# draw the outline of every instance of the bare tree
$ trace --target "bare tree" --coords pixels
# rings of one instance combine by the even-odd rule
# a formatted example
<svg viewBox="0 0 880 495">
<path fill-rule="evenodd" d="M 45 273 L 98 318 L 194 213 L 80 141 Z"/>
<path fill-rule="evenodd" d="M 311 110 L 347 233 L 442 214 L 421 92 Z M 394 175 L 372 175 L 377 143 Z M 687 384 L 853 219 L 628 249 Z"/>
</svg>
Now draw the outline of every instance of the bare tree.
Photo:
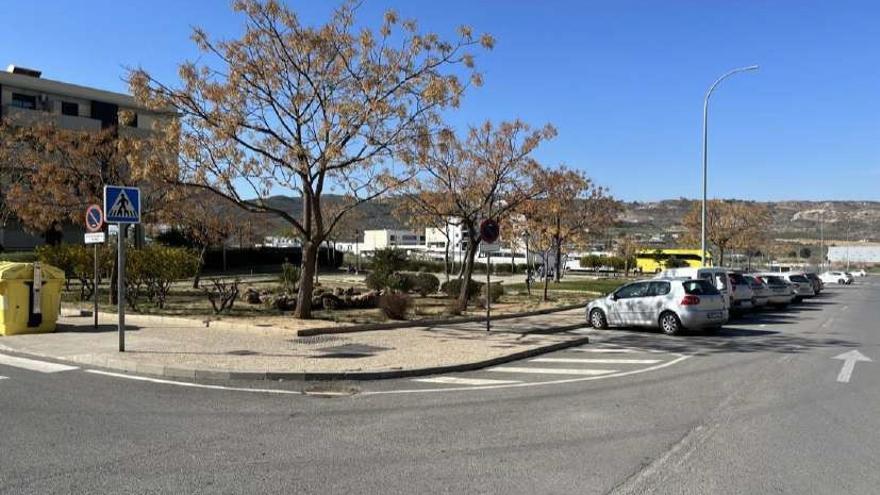
<svg viewBox="0 0 880 495">
<path fill-rule="evenodd" d="M 420 33 L 414 20 L 401 21 L 394 11 L 387 12 L 377 31 L 355 25 L 356 3 L 344 3 L 324 26 L 306 27 L 292 10 L 277 0 L 235 0 L 234 9 L 245 16 L 245 32 L 239 39 L 217 41 L 200 29 L 194 29 L 193 39 L 205 56 L 198 62 L 184 62 L 180 67 L 182 85 L 176 88 L 159 81 L 142 69 L 130 71 L 129 82 L 134 95 L 152 107 L 174 109 L 181 116 L 176 127 L 168 130 L 169 146 L 180 151 L 180 168 L 153 170 L 164 179 L 206 189 L 250 211 L 269 211 L 290 224 L 303 240 L 302 280 L 294 316 L 310 318 L 315 263 L 319 248 L 338 223 L 352 209 L 387 192 L 397 183 L 392 169 L 394 152 L 403 144 L 426 133 L 439 123 L 438 111 L 458 105 L 466 86 L 481 84 L 480 75 L 473 71 L 473 55 L 467 50 L 481 45 L 490 49 L 495 42 L 488 34 L 476 38 L 469 27 L 459 27 L 457 40 L 447 42 L 434 33 Z M 266 202 L 269 195 L 285 193 L 302 197 L 304 210 L 299 218 Z M 323 199 L 329 193 L 348 195 L 356 200 L 328 215 Z M 469 82 L 462 82 L 461 72 L 467 73 Z"/>
</svg>

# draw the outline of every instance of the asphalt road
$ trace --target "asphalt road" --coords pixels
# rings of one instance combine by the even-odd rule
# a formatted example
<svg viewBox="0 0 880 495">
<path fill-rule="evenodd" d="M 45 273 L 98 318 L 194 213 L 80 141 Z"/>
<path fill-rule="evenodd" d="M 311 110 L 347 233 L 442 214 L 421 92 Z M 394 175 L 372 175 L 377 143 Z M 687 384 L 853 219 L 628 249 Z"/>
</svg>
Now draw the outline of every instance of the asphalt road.
<svg viewBox="0 0 880 495">
<path fill-rule="evenodd" d="M 695 494 L 790 493 L 880 493 L 880 280 L 868 278 L 851 287 L 836 287 L 794 309 L 753 316 L 733 323 L 719 334 L 673 337 L 637 330 L 592 331 L 594 345 L 544 356 L 547 361 L 507 364 L 516 369 L 455 374 L 431 382 L 407 380 L 359 384 L 357 395 L 325 398 L 297 394 L 300 384 L 281 385 L 275 393 L 184 386 L 127 379 L 75 369 L 24 369 L 19 361 L 0 366 L 0 428 L 0 493 L 506 493 L 691 493 Z M 875 362 L 857 362 L 846 378 L 845 361 L 832 358 L 855 349 Z"/>
</svg>

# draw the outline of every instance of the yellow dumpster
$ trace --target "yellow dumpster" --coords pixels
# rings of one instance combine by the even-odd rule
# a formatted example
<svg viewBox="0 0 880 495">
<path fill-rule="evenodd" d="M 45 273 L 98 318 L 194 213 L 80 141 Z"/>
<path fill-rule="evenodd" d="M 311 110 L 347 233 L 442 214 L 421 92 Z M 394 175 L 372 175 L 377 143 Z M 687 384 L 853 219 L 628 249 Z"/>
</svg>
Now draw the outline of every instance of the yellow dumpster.
<svg viewBox="0 0 880 495">
<path fill-rule="evenodd" d="M 0 265 L 0 335 L 51 332 L 55 330 L 60 307 L 61 289 L 65 279 L 64 272 L 56 267 L 39 263 L 25 263 L 3 262 Z"/>
</svg>

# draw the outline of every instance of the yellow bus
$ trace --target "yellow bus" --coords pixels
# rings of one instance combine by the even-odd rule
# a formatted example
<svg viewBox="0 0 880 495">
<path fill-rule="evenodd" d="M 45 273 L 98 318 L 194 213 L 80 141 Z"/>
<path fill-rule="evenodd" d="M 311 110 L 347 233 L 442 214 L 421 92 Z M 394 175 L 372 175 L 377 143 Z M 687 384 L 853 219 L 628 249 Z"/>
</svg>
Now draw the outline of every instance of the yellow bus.
<svg viewBox="0 0 880 495">
<path fill-rule="evenodd" d="M 667 268 L 680 267 L 701 267 L 701 249 L 661 249 L 649 250 L 645 249 L 636 253 L 636 269 L 642 273 L 658 273 Z M 711 253 L 707 252 L 706 259 L 707 261 L 706 266 L 712 266 L 712 260 Z M 677 261 L 669 261 L 673 259 Z"/>
</svg>

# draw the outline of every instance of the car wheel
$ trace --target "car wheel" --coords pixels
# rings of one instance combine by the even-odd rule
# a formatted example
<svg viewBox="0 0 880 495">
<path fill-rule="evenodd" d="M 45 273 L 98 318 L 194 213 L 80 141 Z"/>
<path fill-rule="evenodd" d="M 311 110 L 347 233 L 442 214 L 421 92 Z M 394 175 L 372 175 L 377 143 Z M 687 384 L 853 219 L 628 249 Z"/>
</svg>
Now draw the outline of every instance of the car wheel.
<svg viewBox="0 0 880 495">
<path fill-rule="evenodd" d="M 675 313 L 667 311 L 661 314 L 659 318 L 659 326 L 664 333 L 668 335 L 675 335 L 681 332 L 682 326 L 679 318 Z"/>
<path fill-rule="evenodd" d="M 599 309 L 593 309 L 590 313 L 590 322 L 593 327 L 599 329 L 603 329 L 607 328 L 607 321 L 603 311 Z"/>
<path fill-rule="evenodd" d="M 839 285 L 844 285 L 845 283 L 846 282 L 842 279 L 839 279 L 838 282 Z"/>
</svg>

